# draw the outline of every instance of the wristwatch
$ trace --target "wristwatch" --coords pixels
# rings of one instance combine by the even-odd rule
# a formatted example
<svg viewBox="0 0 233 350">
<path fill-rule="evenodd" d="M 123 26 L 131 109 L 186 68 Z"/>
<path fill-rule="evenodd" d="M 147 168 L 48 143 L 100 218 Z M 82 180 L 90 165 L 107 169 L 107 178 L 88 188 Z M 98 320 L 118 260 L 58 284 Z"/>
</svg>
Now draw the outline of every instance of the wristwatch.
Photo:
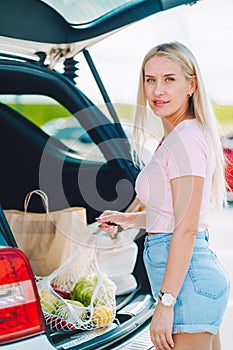
<svg viewBox="0 0 233 350">
<path fill-rule="evenodd" d="M 158 297 L 160 301 L 161 301 L 163 305 L 168 307 L 170 306 L 174 306 L 176 302 L 176 297 L 173 295 L 172 294 L 160 291 L 158 294 Z"/>
</svg>

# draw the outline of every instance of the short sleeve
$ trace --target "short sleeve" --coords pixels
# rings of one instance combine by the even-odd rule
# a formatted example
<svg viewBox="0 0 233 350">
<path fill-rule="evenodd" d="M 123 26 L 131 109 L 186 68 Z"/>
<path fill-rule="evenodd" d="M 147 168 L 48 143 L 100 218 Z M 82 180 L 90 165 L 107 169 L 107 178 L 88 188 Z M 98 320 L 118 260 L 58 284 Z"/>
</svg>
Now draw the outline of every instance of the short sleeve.
<svg viewBox="0 0 233 350">
<path fill-rule="evenodd" d="M 191 175 L 196 176 L 205 177 L 207 168 L 207 144 L 204 136 L 201 131 L 197 132 L 192 129 L 193 133 L 186 130 L 180 133 L 176 133 L 173 141 L 171 147 L 169 147 L 168 152 L 167 164 L 168 178 L 171 179 L 179 177 Z"/>
</svg>

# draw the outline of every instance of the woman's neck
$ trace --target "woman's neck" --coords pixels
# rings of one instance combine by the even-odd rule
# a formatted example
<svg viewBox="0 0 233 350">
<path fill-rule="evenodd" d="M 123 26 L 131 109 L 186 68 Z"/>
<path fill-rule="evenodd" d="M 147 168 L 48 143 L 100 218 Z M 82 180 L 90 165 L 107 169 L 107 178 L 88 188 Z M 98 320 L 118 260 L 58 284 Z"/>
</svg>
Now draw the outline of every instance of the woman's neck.
<svg viewBox="0 0 233 350">
<path fill-rule="evenodd" d="M 174 118 L 162 118 L 162 122 L 164 131 L 164 137 L 165 137 L 180 123 L 185 120 L 191 120 L 196 118 L 191 115 L 184 115 L 182 116 L 178 116 Z"/>
</svg>

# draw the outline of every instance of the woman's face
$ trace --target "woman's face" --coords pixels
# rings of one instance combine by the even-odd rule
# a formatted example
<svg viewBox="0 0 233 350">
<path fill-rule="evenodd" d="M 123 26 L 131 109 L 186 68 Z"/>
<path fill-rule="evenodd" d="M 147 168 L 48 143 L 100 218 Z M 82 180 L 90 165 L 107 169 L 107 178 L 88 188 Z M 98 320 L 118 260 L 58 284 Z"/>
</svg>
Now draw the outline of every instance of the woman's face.
<svg viewBox="0 0 233 350">
<path fill-rule="evenodd" d="M 149 105 L 156 115 L 166 119 L 172 123 L 185 118 L 188 108 L 189 94 L 192 94 L 194 90 L 194 83 L 186 79 L 180 65 L 175 61 L 163 56 L 155 56 L 150 58 L 145 65 L 145 69 L 144 86 L 145 92 Z"/>
</svg>

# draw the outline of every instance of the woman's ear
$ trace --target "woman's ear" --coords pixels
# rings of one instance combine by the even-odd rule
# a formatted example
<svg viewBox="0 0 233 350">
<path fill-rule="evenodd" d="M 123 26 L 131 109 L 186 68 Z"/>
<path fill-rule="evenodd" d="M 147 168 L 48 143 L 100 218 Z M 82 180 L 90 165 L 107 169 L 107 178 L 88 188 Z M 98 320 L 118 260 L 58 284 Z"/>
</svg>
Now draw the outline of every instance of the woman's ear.
<svg viewBox="0 0 233 350">
<path fill-rule="evenodd" d="M 196 81 L 196 77 L 195 75 L 192 79 L 191 83 L 190 84 L 188 95 L 191 97 L 195 91 L 196 89 L 196 84 L 197 86 Z"/>
</svg>

